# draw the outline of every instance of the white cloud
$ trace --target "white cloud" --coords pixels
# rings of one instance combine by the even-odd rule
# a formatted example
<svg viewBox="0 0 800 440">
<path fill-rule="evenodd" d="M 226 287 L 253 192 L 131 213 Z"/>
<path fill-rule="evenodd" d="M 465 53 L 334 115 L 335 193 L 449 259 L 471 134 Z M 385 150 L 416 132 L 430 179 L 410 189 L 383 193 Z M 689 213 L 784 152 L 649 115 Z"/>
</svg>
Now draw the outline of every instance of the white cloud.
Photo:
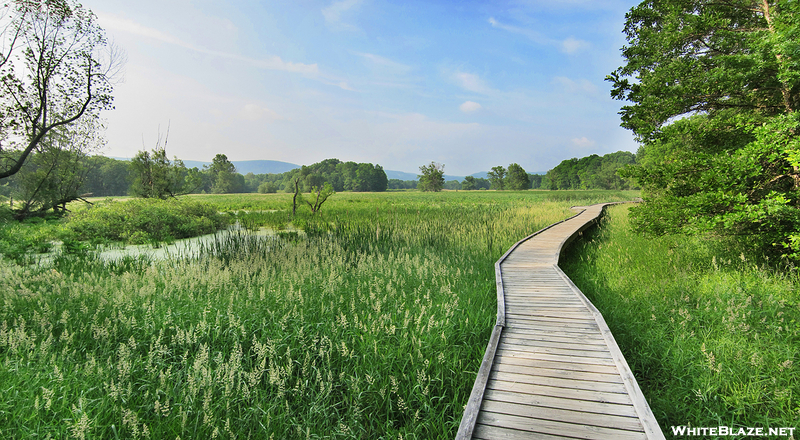
<svg viewBox="0 0 800 440">
<path fill-rule="evenodd" d="M 486 85 L 486 84 L 478 75 L 460 71 L 453 74 L 454 79 L 459 86 L 469 91 L 483 94 L 487 94 L 491 92 L 491 88 Z"/>
<path fill-rule="evenodd" d="M 258 59 L 242 56 L 237 54 L 209 49 L 189 43 L 162 31 L 144 26 L 131 20 L 104 13 L 98 15 L 102 25 L 106 28 L 128 33 L 152 39 L 200 53 L 243 62 L 258 68 L 298 73 L 311 77 L 319 76 L 320 72 L 316 63 L 310 64 L 287 62 L 276 56 L 264 59 Z"/>
<path fill-rule="evenodd" d="M 471 101 L 467 101 L 462 104 L 461 104 L 459 108 L 462 112 L 469 113 L 475 112 L 482 109 L 482 106 L 478 103 Z"/>
<path fill-rule="evenodd" d="M 581 137 L 579 138 L 574 138 L 570 141 L 577 147 L 582 148 L 588 148 L 592 147 L 597 143 L 593 140 L 589 139 L 586 137 Z"/>
<path fill-rule="evenodd" d="M 573 54 L 590 47 L 590 43 L 586 41 L 577 39 L 570 37 L 561 42 L 561 48 L 562 52 L 569 54 Z"/>
</svg>

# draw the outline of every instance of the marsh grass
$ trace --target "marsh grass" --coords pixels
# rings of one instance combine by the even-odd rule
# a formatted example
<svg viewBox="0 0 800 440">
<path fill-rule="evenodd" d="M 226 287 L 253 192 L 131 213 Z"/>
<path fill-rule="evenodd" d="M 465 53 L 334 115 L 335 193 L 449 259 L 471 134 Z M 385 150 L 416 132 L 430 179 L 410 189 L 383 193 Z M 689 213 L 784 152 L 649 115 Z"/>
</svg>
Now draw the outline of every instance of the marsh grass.
<svg viewBox="0 0 800 440">
<path fill-rule="evenodd" d="M 631 232 L 628 224 L 627 205 L 611 208 L 606 219 L 588 240 L 578 243 L 567 252 L 562 267 L 603 314 L 662 428 L 667 432 L 672 425 L 762 427 L 796 427 L 800 416 L 800 300 L 800 277 L 795 269 L 778 270 L 748 255 L 736 243 L 712 238 L 669 236 L 656 238 L 639 236 Z"/>
<path fill-rule="evenodd" d="M 55 256 L 52 266 L 22 266 L 0 263 L 0 438 L 205 438 L 395 438 L 414 439 L 453 438 L 495 319 L 494 262 L 515 240 L 572 214 L 568 206 L 631 197 L 629 193 L 589 192 L 553 193 L 528 191 L 523 193 L 369 194 L 337 194 L 323 208 L 321 215 L 302 214 L 291 220 L 305 230 L 305 235 L 265 236 L 244 233 L 224 235 L 207 245 L 199 257 L 157 261 L 141 257 L 106 262 L 90 251 Z M 225 205 L 227 209 L 261 211 L 281 209 L 280 214 L 262 216 L 252 225 L 274 227 L 286 218 L 286 199 L 197 197 Z"/>
</svg>

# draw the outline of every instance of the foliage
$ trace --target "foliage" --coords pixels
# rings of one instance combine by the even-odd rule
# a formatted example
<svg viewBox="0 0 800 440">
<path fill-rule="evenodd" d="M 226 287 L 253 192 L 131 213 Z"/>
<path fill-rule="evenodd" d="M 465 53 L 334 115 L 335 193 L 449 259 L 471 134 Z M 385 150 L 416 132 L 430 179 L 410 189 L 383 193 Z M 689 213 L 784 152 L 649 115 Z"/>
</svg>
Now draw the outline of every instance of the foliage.
<svg viewBox="0 0 800 440">
<path fill-rule="evenodd" d="M 95 15 L 73 0 L 52 1 L 34 0 L 17 0 L 4 4 L 0 12 L 4 18 L 9 17 L 0 36 L 2 51 L 0 58 L 0 139 L 12 141 L 0 149 L 0 178 L 6 178 L 19 172 L 29 157 L 51 131 L 74 122 L 83 117 L 95 116 L 100 111 L 111 107 L 112 78 L 120 60 L 120 54 L 107 45 L 103 30 L 97 26 Z"/>
<path fill-rule="evenodd" d="M 419 179 L 417 187 L 420 191 L 433 192 L 438 192 L 442 190 L 444 183 L 444 164 L 440 164 L 432 162 L 428 165 L 424 165 L 419 167 L 421 174 L 418 175 Z"/>
<path fill-rule="evenodd" d="M 218 194 L 234 193 L 243 192 L 245 183 L 244 177 L 236 171 L 235 165 L 229 161 L 225 154 L 216 154 L 212 161 L 211 165 L 207 167 L 205 171 L 209 178 L 211 183 L 210 192 Z"/>
<path fill-rule="evenodd" d="M 99 155 L 90 157 L 91 166 L 86 178 L 83 190 L 91 196 L 96 197 L 124 196 L 129 194 L 129 188 L 131 179 L 130 175 L 129 161 L 119 160 Z"/>
<path fill-rule="evenodd" d="M 172 162 L 167 158 L 165 148 L 157 145 L 152 153 L 143 150 L 138 152 L 131 161 L 129 167 L 132 180 L 129 192 L 136 197 L 161 199 L 172 198 L 192 192 L 195 188 L 199 187 L 201 179 L 196 169 L 187 169 L 181 160 L 176 157 Z"/>
<path fill-rule="evenodd" d="M 405 180 L 405 181 L 398 179 L 389 179 L 388 182 L 387 189 L 416 189 L 417 187 L 418 181 L 414 180 Z"/>
<path fill-rule="evenodd" d="M 600 229 L 565 253 L 564 270 L 602 313 L 662 428 L 689 424 L 695 426 L 795 426 L 800 404 L 800 366 L 797 359 L 800 323 L 800 278 L 797 271 L 779 271 L 765 266 L 763 258 L 742 248 L 738 242 L 727 238 L 688 237 L 684 235 L 643 236 L 630 230 L 627 205 L 611 208 Z"/>
<path fill-rule="evenodd" d="M 614 84 L 612 96 L 631 102 L 622 109 L 622 125 L 632 130 L 643 144 L 640 151 L 643 163 L 626 171 L 627 176 L 636 178 L 642 186 L 645 203 L 633 213 L 633 220 L 638 229 L 658 233 L 677 231 L 739 236 L 756 246 L 795 256 L 800 252 L 795 232 L 800 229 L 800 170 L 796 158 L 800 125 L 797 112 L 800 99 L 800 4 L 791 0 L 718 2 L 695 0 L 687 1 L 645 2 L 628 12 L 625 30 L 629 45 L 622 50 L 627 63 L 607 78 Z"/>
<path fill-rule="evenodd" d="M 70 238 L 98 243 L 117 242 L 136 244 L 156 243 L 205 234 L 212 233 L 228 225 L 228 218 L 209 205 L 189 200 L 171 199 L 167 200 L 155 199 L 133 199 L 120 202 L 110 201 L 70 214 L 64 227 Z"/>
<path fill-rule="evenodd" d="M 380 192 L 385 191 L 388 186 L 388 180 L 384 171 L 380 165 L 368 163 L 342 162 L 337 159 L 327 159 L 321 162 L 299 168 L 282 174 L 282 185 L 285 192 L 294 192 L 294 179 L 299 178 L 299 184 L 302 192 L 310 192 L 312 187 L 319 187 L 326 182 L 330 183 L 335 191 L 344 191 L 365 192 L 369 191 Z"/>
<path fill-rule="evenodd" d="M 574 158 L 562 161 L 559 165 L 548 171 L 546 176 L 548 189 L 631 189 L 633 186 L 630 181 L 625 179 L 618 175 L 618 171 L 629 165 L 635 164 L 637 160 L 636 156 L 630 152 L 621 151 L 600 156 L 594 154 L 580 159 Z"/>
<path fill-rule="evenodd" d="M 0 262 L 0 376 L 4 391 L 0 406 L 0 436 L 7 438 L 51 437 L 150 438 L 362 438 L 453 439 L 496 317 L 494 261 L 519 238 L 570 215 L 569 205 L 631 198 L 633 193 L 575 192 L 504 194 L 481 192 L 449 192 L 341 193 L 327 202 L 322 213 L 298 212 L 298 221 L 306 221 L 305 238 L 284 240 L 247 233 L 228 235 L 205 248 L 200 258 L 151 261 L 130 258 L 107 263 L 88 255 L 58 256 L 52 264 L 20 267 Z M 192 198 L 230 209 L 286 209 L 291 193 L 263 195 L 203 195 Z M 286 211 L 263 217 L 267 221 L 285 221 Z M 176 201 L 133 200 L 122 203 L 171 203 Z"/>
<path fill-rule="evenodd" d="M 522 167 L 515 163 L 513 163 L 508 166 L 507 173 L 505 180 L 505 188 L 514 191 L 526 190 L 530 188 L 530 181 L 528 175 Z"/>
<path fill-rule="evenodd" d="M 302 202 L 306 203 L 311 209 L 311 213 L 318 213 L 322 205 L 331 195 L 335 194 L 335 192 L 330 184 L 331 183 L 326 182 L 322 187 L 312 187 L 311 192 L 309 198 L 313 198 L 310 200 L 302 197 Z"/>
<path fill-rule="evenodd" d="M 529 174 L 528 176 L 531 186 L 532 189 L 537 189 L 546 187 L 543 185 L 545 176 L 538 174 Z"/>
<path fill-rule="evenodd" d="M 486 179 L 482 178 L 476 178 L 473 176 L 466 176 L 464 180 L 461 184 L 461 190 L 470 190 L 489 189 L 491 185 L 490 181 Z"/>
<path fill-rule="evenodd" d="M 506 169 L 502 166 L 495 166 L 487 173 L 488 179 L 491 183 L 491 189 L 501 190 L 505 190 L 505 181 Z"/>
<path fill-rule="evenodd" d="M 278 188 L 277 189 L 277 185 L 273 182 L 266 181 L 266 182 L 261 183 L 258 187 L 258 192 L 263 194 L 272 193 L 276 193 Z"/>
</svg>

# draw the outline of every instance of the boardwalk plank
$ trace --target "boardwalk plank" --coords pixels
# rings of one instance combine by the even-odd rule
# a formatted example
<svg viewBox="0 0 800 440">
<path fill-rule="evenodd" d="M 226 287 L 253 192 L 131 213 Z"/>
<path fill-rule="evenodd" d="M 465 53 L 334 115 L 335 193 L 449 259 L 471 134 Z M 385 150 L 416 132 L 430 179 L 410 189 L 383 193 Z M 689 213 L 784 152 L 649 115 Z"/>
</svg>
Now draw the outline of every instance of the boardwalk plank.
<svg viewBox="0 0 800 440">
<path fill-rule="evenodd" d="M 602 204 L 585 207 L 581 214 L 553 225 L 515 244 L 496 264 L 498 318 L 490 351 L 481 366 L 482 375 L 476 383 L 462 419 L 457 439 L 582 439 L 665 439 L 601 315 L 557 265 L 560 252 L 565 243 L 578 236 L 602 212 Z"/>
<path fill-rule="evenodd" d="M 570 399 L 577 401 L 586 402 L 607 403 L 625 405 L 632 407 L 632 401 L 627 394 L 567 388 L 538 384 L 528 384 L 520 382 L 503 380 L 491 380 L 487 386 L 487 390 L 496 390 L 516 393 L 555 397 Z"/>
<path fill-rule="evenodd" d="M 527 417 L 483 411 L 479 414 L 478 423 L 486 425 L 502 427 L 511 427 L 521 431 L 553 435 L 563 435 L 568 437 L 593 440 L 606 440 L 610 439 L 621 440 L 637 440 L 646 438 L 645 433 L 618 429 L 591 426 L 587 425 L 538 419 L 528 416 Z"/>
<path fill-rule="evenodd" d="M 569 410 L 602 415 L 612 415 L 637 418 L 638 416 L 632 406 L 628 404 L 622 404 L 598 402 L 573 399 L 569 398 L 530 394 L 490 389 L 486 391 L 485 398 L 495 401 L 502 401 L 527 405 L 534 406 Z"/>
<path fill-rule="evenodd" d="M 608 414 L 599 414 L 566 409 L 542 407 L 537 405 L 529 405 L 516 402 L 508 402 L 495 400 L 486 396 L 481 410 L 502 414 L 534 418 L 538 419 L 597 427 L 601 427 L 633 431 L 643 432 L 637 416 L 632 417 Z"/>
<path fill-rule="evenodd" d="M 512 366 L 500 365 L 493 369 L 488 381 L 497 380 L 533 385 L 543 385 L 562 388 L 610 393 L 627 394 L 627 391 L 622 383 L 616 383 L 600 382 L 581 380 L 549 377 L 539 376 L 502 371 L 498 371 L 498 369 L 511 369 Z"/>
</svg>

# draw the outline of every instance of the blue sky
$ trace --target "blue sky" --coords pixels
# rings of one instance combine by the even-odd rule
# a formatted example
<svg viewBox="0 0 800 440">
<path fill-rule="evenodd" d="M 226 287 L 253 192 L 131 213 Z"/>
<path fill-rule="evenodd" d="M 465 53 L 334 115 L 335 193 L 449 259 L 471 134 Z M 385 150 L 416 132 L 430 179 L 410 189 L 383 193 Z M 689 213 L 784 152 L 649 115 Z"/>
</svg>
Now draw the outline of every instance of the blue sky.
<svg viewBox="0 0 800 440">
<path fill-rule="evenodd" d="M 565 159 L 638 148 L 631 134 L 618 126 L 620 102 L 611 100 L 604 77 L 621 64 L 624 14 L 637 2 L 617 0 L 419 1 L 349 0 L 334 1 L 100 0 L 85 0 L 83 4 L 95 12 L 108 37 L 127 53 L 124 77 L 115 89 L 115 109 L 104 114 L 108 122 L 106 155 L 130 157 L 143 148 L 151 149 L 169 125 L 168 155 L 187 160 L 209 161 L 219 152 L 234 160 L 269 159 L 308 165 L 327 158 L 382 164 L 387 169 L 411 172 L 432 161 L 443 163 L 448 174 L 465 175 L 516 162 L 530 172 L 548 170 Z"/>
</svg>

